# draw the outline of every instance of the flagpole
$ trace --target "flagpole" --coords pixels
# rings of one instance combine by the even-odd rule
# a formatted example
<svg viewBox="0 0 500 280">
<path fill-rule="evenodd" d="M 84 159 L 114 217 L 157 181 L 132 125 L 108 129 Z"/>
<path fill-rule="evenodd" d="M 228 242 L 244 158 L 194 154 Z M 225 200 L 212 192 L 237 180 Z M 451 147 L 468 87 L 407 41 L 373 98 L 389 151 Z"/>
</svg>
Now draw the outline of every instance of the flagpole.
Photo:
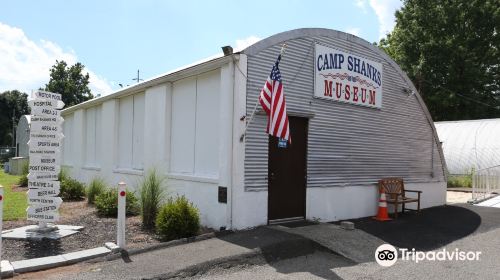
<svg viewBox="0 0 500 280">
<path fill-rule="evenodd" d="M 242 142 L 246 134 L 246 132 L 251 122 L 252 121 L 256 111 L 259 104 L 259 94 L 257 97 L 257 100 L 251 114 L 249 119 L 246 124 L 244 131 L 240 138 L 240 142 Z M 283 56 L 288 45 L 285 43 L 284 42 L 280 51 L 280 56 Z"/>
</svg>

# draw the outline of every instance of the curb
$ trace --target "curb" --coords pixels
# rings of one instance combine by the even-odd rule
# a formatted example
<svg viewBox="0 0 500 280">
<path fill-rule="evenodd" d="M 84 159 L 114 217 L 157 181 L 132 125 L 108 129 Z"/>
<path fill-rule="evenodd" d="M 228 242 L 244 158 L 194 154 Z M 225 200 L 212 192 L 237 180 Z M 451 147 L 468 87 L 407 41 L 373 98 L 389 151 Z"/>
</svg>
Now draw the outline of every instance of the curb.
<svg viewBox="0 0 500 280">
<path fill-rule="evenodd" d="M 468 193 L 472 193 L 472 188 L 447 188 L 446 191 L 457 192 Z"/>
<path fill-rule="evenodd" d="M 210 239 L 216 237 L 215 233 L 211 232 L 213 233 L 208 233 L 200 235 L 194 237 L 178 239 L 148 246 L 149 247 L 131 249 L 127 250 L 119 250 L 105 256 L 105 261 L 110 261 L 118 259 L 122 257 L 122 252 L 126 252 L 128 256 L 145 253 L 156 250 L 161 249 L 167 248 L 189 243 Z"/>
<path fill-rule="evenodd" d="M 467 201 L 468 204 L 475 205 L 488 200 L 496 197 L 499 195 L 497 192 L 492 192 L 493 195 L 489 197 L 484 198 L 476 200 L 471 200 Z"/>
<path fill-rule="evenodd" d="M 8 274 L 4 276 L 2 271 L 2 277 L 6 277 L 13 276 L 14 273 L 23 273 L 30 272 L 52 268 L 65 265 L 68 265 L 103 256 L 108 254 L 112 251 L 104 247 L 98 247 L 96 248 L 74 252 L 53 256 L 9 262 L 10 266 L 12 267 L 12 271 L 6 271 Z"/>
<path fill-rule="evenodd" d="M 224 270 L 241 265 L 260 265 L 268 263 L 306 255 L 316 251 L 323 251 L 343 257 L 349 262 L 356 263 L 354 260 L 328 248 L 315 241 L 299 235 L 296 239 L 291 239 L 275 243 L 262 247 L 252 249 L 249 251 L 229 256 L 212 259 L 174 271 L 157 275 L 142 279 L 149 280 L 184 279 L 196 276 L 202 276 L 216 266 L 223 265 Z M 301 244 L 306 246 L 306 249 L 300 249 Z"/>
<path fill-rule="evenodd" d="M 1 261 L 1 278 L 8 278 L 12 277 L 16 274 L 31 272 L 69 265 L 101 257 L 105 258 L 104 260 L 109 261 L 117 259 L 121 257 L 123 252 L 125 252 L 129 255 L 139 254 L 155 250 L 209 239 L 215 237 L 215 233 L 207 233 L 195 237 L 179 239 L 153 245 L 147 247 L 127 250 L 120 250 L 113 242 L 107 242 L 105 246 L 53 256 L 23 260 L 11 262 L 4 260 Z"/>
<path fill-rule="evenodd" d="M 231 256 L 224 257 L 218 258 L 193 265 L 186 267 L 186 268 L 171 272 L 154 276 L 150 278 L 142 278 L 145 280 L 160 280 L 176 278 L 187 278 L 192 277 L 197 274 L 202 275 L 208 271 L 213 267 L 222 264 L 224 264 L 226 268 L 239 265 L 244 263 L 250 265 L 262 265 L 267 263 L 262 251 L 259 247 L 251 250 L 250 252 L 242 253 Z"/>
</svg>

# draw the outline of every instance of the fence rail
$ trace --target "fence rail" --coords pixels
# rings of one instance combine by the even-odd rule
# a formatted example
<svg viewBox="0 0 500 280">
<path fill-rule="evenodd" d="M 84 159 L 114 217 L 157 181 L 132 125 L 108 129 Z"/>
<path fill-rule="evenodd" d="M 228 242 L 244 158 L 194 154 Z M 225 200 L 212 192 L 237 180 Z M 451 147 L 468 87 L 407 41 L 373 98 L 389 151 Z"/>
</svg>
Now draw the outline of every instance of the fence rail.
<svg viewBox="0 0 500 280">
<path fill-rule="evenodd" d="M 500 194 L 500 166 L 496 166 L 474 171 L 472 177 L 472 197 L 473 201 L 479 201 L 487 198 L 495 194 Z"/>
</svg>

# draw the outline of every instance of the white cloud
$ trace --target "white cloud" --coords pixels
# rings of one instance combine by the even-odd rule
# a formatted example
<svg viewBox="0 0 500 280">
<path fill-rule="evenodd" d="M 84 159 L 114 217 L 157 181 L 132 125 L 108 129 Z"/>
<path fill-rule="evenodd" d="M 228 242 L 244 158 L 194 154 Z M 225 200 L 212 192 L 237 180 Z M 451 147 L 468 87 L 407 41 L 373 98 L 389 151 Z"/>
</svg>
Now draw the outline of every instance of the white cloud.
<svg viewBox="0 0 500 280">
<path fill-rule="evenodd" d="M 401 0 L 369 0 L 370 5 L 375 12 L 378 18 L 379 22 L 379 38 L 383 37 L 388 33 L 392 31 L 395 25 L 395 11 L 399 9 L 402 4 Z"/>
<path fill-rule="evenodd" d="M 236 42 L 235 51 L 240 51 L 253 44 L 261 40 L 261 38 L 253 35 L 243 39 L 237 39 Z"/>
<path fill-rule="evenodd" d="M 352 34 L 359 37 L 360 35 L 360 33 L 361 29 L 356 27 L 350 27 L 346 28 L 345 32 L 351 34 Z"/>
<path fill-rule="evenodd" d="M 7 25 L 0 22 L 0 92 L 17 89 L 25 92 L 29 94 L 33 90 L 43 87 L 49 80 L 49 70 L 56 60 L 63 60 L 71 65 L 78 61 L 76 54 L 73 50 L 65 51 L 55 43 L 46 40 L 42 40 L 35 42 L 29 39 L 25 34 L 22 29 Z M 94 94 L 107 94 L 113 92 L 110 83 L 89 69 L 85 68 L 90 76 L 90 87 Z"/>
<path fill-rule="evenodd" d="M 362 12 L 366 14 L 367 13 L 366 0 L 355 0 L 355 5 L 360 8 Z"/>
<path fill-rule="evenodd" d="M 363 13 L 367 13 L 367 3 L 372 8 L 376 15 L 378 19 L 379 23 L 379 38 L 383 38 L 386 34 L 392 31 L 395 25 L 395 11 L 399 9 L 402 5 L 401 0 L 355 0 L 355 5 L 360 8 Z"/>
</svg>

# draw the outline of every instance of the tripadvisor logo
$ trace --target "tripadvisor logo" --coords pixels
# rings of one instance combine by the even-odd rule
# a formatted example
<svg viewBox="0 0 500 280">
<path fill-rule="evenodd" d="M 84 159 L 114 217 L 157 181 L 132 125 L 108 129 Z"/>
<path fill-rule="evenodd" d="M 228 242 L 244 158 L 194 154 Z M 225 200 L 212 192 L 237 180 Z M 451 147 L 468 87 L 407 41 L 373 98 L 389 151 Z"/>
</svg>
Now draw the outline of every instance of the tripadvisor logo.
<svg viewBox="0 0 500 280">
<path fill-rule="evenodd" d="M 398 252 L 402 261 L 413 261 L 417 263 L 424 260 L 431 261 L 476 261 L 480 259 L 481 251 L 462 251 L 457 248 L 453 250 L 442 249 L 437 251 L 430 251 L 426 252 L 422 251 L 416 251 L 414 248 L 411 250 L 404 248 L 397 249 L 393 246 L 389 244 L 382 244 L 375 250 L 375 259 L 378 264 L 382 266 L 387 267 L 394 265 L 398 259 Z"/>
<path fill-rule="evenodd" d="M 398 253 L 395 247 L 389 244 L 382 244 L 376 249 L 375 254 L 375 258 L 377 263 L 382 266 L 387 267 L 394 265 L 396 262 L 398 257 Z"/>
</svg>

